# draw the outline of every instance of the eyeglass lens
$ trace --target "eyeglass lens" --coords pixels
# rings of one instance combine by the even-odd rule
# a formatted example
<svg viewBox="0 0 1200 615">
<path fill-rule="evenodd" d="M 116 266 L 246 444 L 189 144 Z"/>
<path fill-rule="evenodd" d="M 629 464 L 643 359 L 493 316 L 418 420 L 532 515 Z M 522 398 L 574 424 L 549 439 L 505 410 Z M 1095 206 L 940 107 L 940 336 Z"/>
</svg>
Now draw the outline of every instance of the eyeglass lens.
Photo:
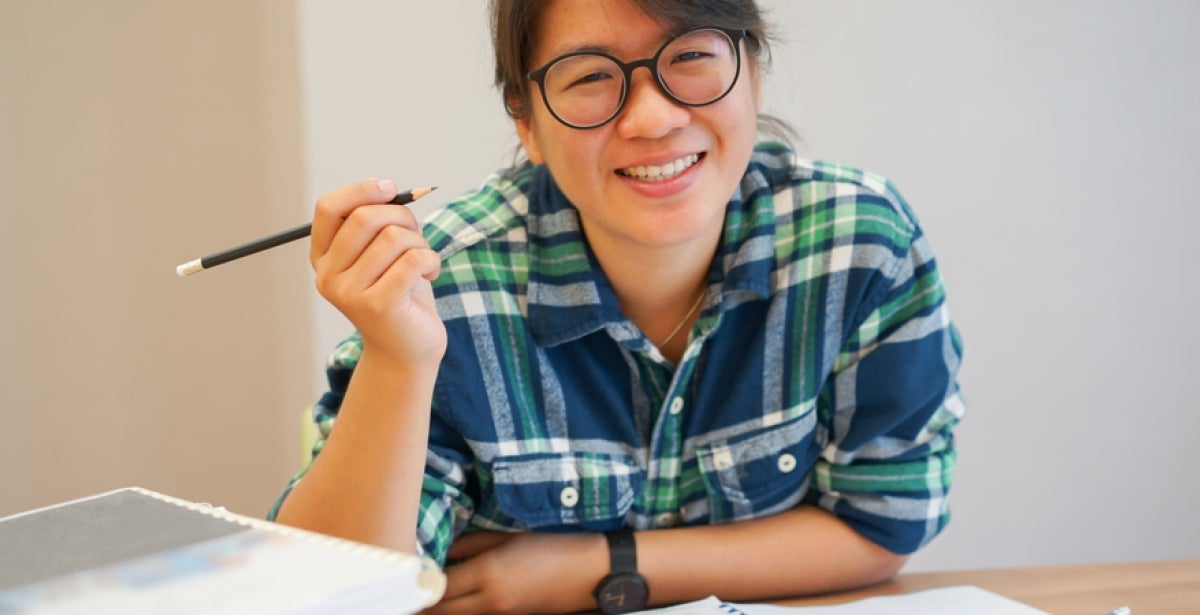
<svg viewBox="0 0 1200 615">
<path fill-rule="evenodd" d="M 726 94 L 737 77 L 739 61 L 735 44 L 725 33 L 718 30 L 704 29 L 687 33 L 669 43 L 657 56 L 656 75 L 665 92 L 680 103 L 697 106 L 714 102 Z M 603 55 L 586 53 L 563 57 L 548 68 L 544 80 L 545 99 L 552 112 L 563 122 L 578 127 L 593 127 L 604 123 L 617 114 L 623 104 L 627 88 L 625 71 L 612 59 Z"/>
</svg>

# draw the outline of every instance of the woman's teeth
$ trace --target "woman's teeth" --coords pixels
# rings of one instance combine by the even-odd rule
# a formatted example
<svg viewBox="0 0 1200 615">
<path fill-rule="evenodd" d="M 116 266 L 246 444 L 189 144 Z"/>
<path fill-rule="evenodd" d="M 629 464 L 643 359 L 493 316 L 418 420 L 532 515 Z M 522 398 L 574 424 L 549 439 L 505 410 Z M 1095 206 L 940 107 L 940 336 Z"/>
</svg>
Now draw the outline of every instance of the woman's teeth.
<svg viewBox="0 0 1200 615">
<path fill-rule="evenodd" d="M 691 154 L 666 165 L 658 166 L 643 166 L 621 169 L 620 173 L 628 177 L 646 181 L 663 181 L 671 178 L 693 165 L 699 160 L 699 154 Z"/>
</svg>

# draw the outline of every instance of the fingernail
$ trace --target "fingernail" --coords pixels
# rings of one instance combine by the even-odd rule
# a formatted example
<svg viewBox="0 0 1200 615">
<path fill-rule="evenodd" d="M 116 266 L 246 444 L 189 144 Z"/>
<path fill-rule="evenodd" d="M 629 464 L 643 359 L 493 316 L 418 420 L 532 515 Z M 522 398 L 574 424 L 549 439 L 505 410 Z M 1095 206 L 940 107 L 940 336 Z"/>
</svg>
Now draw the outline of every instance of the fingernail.
<svg viewBox="0 0 1200 615">
<path fill-rule="evenodd" d="M 384 179 L 386 180 L 377 180 L 378 187 L 384 198 L 391 198 L 396 194 L 398 190 L 394 182 Z"/>
</svg>

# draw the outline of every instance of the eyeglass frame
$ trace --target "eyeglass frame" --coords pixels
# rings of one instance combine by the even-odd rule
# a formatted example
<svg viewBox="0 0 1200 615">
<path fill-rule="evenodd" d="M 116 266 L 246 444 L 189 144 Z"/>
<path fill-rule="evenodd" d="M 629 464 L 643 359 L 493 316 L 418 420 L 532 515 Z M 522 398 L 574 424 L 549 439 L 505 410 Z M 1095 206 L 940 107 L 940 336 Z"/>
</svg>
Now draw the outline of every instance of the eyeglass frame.
<svg viewBox="0 0 1200 615">
<path fill-rule="evenodd" d="M 643 66 L 651 73 L 658 88 L 666 97 L 675 103 L 689 107 L 696 108 L 714 104 L 728 95 L 736 85 L 740 77 L 742 56 L 741 45 L 742 40 L 753 36 L 745 29 L 734 29 L 715 26 L 701 26 L 686 30 L 666 40 L 652 56 L 629 62 L 624 62 L 608 53 L 592 50 L 583 50 L 567 53 L 552 59 L 540 67 L 526 74 L 526 78 L 537 84 L 545 107 L 556 120 L 567 127 L 579 130 L 588 130 L 604 126 L 620 115 L 627 103 L 634 70 Z M 568 58 L 585 55 L 602 57 L 610 60 L 620 68 L 624 79 L 619 103 L 610 116 L 595 124 L 582 126 L 569 123 L 557 114 L 549 102 L 545 84 L 546 73 L 557 63 Z M 734 76 L 726 90 L 711 100 L 700 103 L 691 103 L 681 100 L 670 91 L 658 69 L 658 62 L 663 52 L 679 39 L 696 32 L 706 30 L 714 30 L 722 33 L 732 42 L 736 64 Z"/>
</svg>

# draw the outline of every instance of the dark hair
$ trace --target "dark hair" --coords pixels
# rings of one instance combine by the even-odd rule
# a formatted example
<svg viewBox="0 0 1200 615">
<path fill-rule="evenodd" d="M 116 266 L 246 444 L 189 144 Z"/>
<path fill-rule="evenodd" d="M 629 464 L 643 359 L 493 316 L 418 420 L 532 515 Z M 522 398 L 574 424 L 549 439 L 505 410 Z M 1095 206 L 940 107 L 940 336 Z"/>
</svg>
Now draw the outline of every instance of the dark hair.
<svg viewBox="0 0 1200 615">
<path fill-rule="evenodd" d="M 537 21 L 548 0 L 489 0 L 495 61 L 494 83 L 501 95 L 507 112 L 514 119 L 526 118 L 531 94 L 530 82 L 526 78 L 537 32 Z M 745 38 L 746 52 L 763 72 L 770 64 L 769 42 L 774 38 L 755 0 L 633 0 L 634 4 L 645 14 L 666 25 L 674 32 L 682 32 L 695 27 L 714 26 L 746 30 L 749 35 Z M 787 141 L 793 132 L 786 124 L 774 118 L 760 115 L 760 128 Z"/>
</svg>

